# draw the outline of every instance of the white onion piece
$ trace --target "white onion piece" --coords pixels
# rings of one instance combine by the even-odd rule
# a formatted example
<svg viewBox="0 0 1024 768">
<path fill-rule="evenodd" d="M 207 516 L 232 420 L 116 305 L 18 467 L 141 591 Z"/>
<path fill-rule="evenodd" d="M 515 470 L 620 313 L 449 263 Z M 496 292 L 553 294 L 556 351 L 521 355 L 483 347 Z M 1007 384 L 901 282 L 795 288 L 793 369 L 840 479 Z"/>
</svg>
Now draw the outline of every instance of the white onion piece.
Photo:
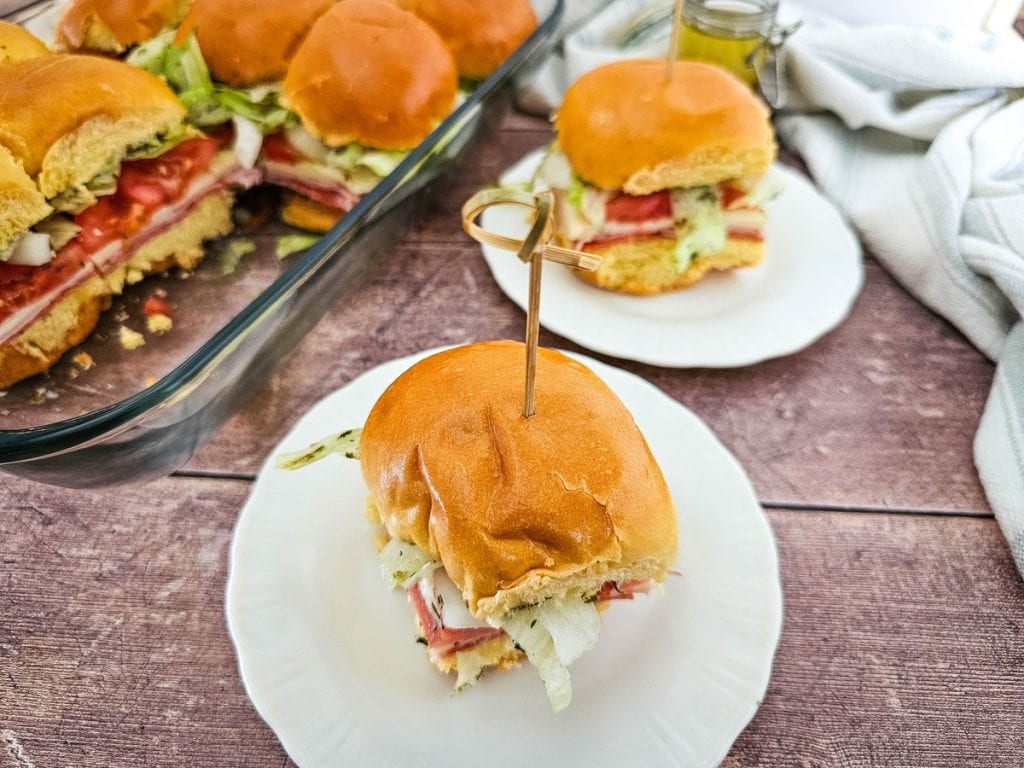
<svg viewBox="0 0 1024 768">
<path fill-rule="evenodd" d="M 252 120 L 236 115 L 233 118 L 235 136 L 233 148 L 241 166 L 248 169 L 254 168 L 260 154 L 263 138 L 259 128 Z"/>
<path fill-rule="evenodd" d="M 286 135 L 289 142 L 300 154 L 313 161 L 323 163 L 329 154 L 329 149 L 317 138 L 300 126 L 287 128 Z"/>
<path fill-rule="evenodd" d="M 30 266 L 42 266 L 49 263 L 53 257 L 49 235 L 43 233 L 29 232 L 20 240 L 7 262 L 13 265 Z"/>
</svg>

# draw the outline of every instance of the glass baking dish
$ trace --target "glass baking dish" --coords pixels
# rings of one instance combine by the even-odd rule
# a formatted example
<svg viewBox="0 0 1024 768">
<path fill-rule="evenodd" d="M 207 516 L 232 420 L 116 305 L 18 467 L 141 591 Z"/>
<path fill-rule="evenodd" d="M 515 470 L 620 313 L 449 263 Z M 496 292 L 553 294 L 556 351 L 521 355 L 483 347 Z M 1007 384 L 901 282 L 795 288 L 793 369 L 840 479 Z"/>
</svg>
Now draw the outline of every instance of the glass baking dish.
<svg viewBox="0 0 1024 768">
<path fill-rule="evenodd" d="M 282 260 L 275 255 L 276 237 L 293 231 L 275 222 L 232 236 L 250 238 L 256 246 L 228 275 L 216 243 L 208 246 L 208 256 L 192 274 L 150 278 L 125 290 L 82 345 L 65 355 L 48 373 L 21 382 L 0 395 L 0 471 L 71 488 L 142 482 L 168 474 L 187 462 L 199 445 L 237 409 L 330 307 L 353 293 L 368 269 L 385 257 L 405 232 L 421 204 L 474 153 L 474 145 L 491 137 L 508 101 L 509 82 L 550 52 L 565 0 L 538 0 L 534 5 L 540 22 L 537 30 L 388 176 L 330 231 L 305 252 Z M 137 332 L 145 330 L 143 306 L 153 294 L 172 305 L 173 328 L 165 334 L 145 333 L 145 345 L 129 351 L 122 342 L 122 326 Z M 38 19 L 59 4 L 50 0 L 8 14 L 3 18 L 38 28 Z M 258 212 L 268 210 L 258 189 L 254 199 L 242 202 Z M 0 12 L 11 4 L 0 0 Z"/>
</svg>

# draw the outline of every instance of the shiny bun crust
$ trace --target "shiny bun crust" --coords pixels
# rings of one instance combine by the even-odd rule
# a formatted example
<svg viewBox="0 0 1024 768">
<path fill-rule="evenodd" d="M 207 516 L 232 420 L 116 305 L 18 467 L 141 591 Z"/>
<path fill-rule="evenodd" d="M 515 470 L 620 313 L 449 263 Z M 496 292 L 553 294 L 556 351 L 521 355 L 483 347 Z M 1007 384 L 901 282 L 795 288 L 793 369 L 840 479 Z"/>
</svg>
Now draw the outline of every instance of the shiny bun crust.
<svg viewBox="0 0 1024 768">
<path fill-rule="evenodd" d="M 178 99 L 161 79 L 139 69 L 120 62 L 99 57 L 60 54 L 17 62 L 0 67 L 0 144 L 9 150 L 35 180 L 47 200 L 73 185 L 86 182 L 121 159 L 128 147 L 140 143 L 181 123 L 185 111 Z"/>
<path fill-rule="evenodd" d="M 457 91 L 457 74 L 453 58 L 438 34 L 419 18 L 383 0 L 342 0 L 318 20 L 293 60 L 284 83 L 284 103 L 299 115 L 306 129 L 332 147 L 356 141 L 370 147 L 388 149 L 408 149 L 419 143 L 452 109 Z"/>
<path fill-rule="evenodd" d="M 11 23 L 0 21 L 0 64 L 49 55 L 50 52 L 44 43 L 22 27 Z"/>
<path fill-rule="evenodd" d="M 473 79 L 483 79 L 494 71 L 530 34 L 537 26 L 537 18 L 528 0 L 503 0 L 499 2 L 482 2 L 478 0 L 396 0 L 400 6 L 414 13 L 433 27 L 453 53 L 460 74 Z"/>
<path fill-rule="evenodd" d="M 758 177 L 766 171 L 776 152 L 768 110 L 749 88 L 726 71 L 709 64 L 681 60 L 675 64 L 671 81 L 666 81 L 664 60 L 641 59 L 620 61 L 597 68 L 579 78 L 568 90 L 555 122 L 559 144 L 577 174 L 590 183 L 606 189 L 623 189 L 630 194 L 647 194 L 661 189 L 711 184 L 731 178 Z"/>
<path fill-rule="evenodd" d="M 176 25 L 184 16 L 190 0 L 72 0 L 62 15 L 56 30 L 56 42 L 59 49 L 71 51 L 83 50 L 110 53 L 121 53 L 130 46 L 149 40 L 165 28 Z"/>
<path fill-rule="evenodd" d="M 616 396 L 589 368 L 553 350 L 539 350 L 535 416 L 522 418 L 524 347 L 519 342 L 499 341 L 464 346 L 431 356 L 406 371 L 382 394 L 366 422 L 361 441 L 361 466 L 369 491 L 368 505 L 394 538 L 411 541 L 441 561 L 476 615 L 498 615 L 514 607 L 575 591 L 594 593 L 605 581 L 638 578 L 663 579 L 677 555 L 676 517 L 665 480 L 633 418 Z"/>
<path fill-rule="evenodd" d="M 316 21 L 334 4 L 337 0 L 288 0 L 282 3 L 271 0 L 195 0 L 178 31 L 175 42 L 180 45 L 194 32 L 205 60 L 215 79 L 229 85 L 242 87 L 283 80 L 287 71 L 289 63 Z"/>
</svg>

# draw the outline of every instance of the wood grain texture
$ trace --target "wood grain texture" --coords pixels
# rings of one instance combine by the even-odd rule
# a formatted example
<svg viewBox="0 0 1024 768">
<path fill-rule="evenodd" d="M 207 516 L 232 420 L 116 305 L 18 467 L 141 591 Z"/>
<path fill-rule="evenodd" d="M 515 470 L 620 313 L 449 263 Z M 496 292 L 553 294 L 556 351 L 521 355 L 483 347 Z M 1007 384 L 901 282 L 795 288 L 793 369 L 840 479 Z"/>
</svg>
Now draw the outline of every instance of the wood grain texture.
<svg viewBox="0 0 1024 768">
<path fill-rule="evenodd" d="M 245 698 L 222 616 L 230 531 L 249 487 L 242 481 L 171 478 L 143 488 L 61 494 L 29 483 L 0 478 L 0 698 L 0 767 L 63 766 L 287 766 L 285 753 Z M 782 642 L 765 705 L 732 750 L 730 768 L 781 766 L 840 768 L 1014 766 L 1024 752 L 1020 715 L 1024 704 L 1024 590 L 994 521 L 954 516 L 829 513 L 782 510 L 769 512 L 780 545 L 786 616 Z M 345 755 L 338 765 L 359 766 L 358 755 Z"/>
<path fill-rule="evenodd" d="M 971 443 L 991 382 L 993 367 L 947 323 L 917 303 L 870 259 L 865 287 L 848 320 L 841 327 L 799 354 L 745 368 L 724 370 L 673 370 L 602 358 L 645 377 L 703 417 L 747 467 L 762 500 L 768 503 L 916 509 L 986 513 L 989 509 L 972 463 Z M 514 159 L 551 139 L 541 120 L 531 119 L 541 130 L 502 131 L 501 142 L 486 149 L 469 174 L 440 190 L 405 242 L 348 305 L 335 308 L 300 345 L 295 356 L 191 462 L 189 471 L 249 474 L 257 470 L 270 446 L 317 400 L 379 362 L 434 346 L 493 338 L 523 337 L 524 314 L 499 291 L 475 245 L 459 231 L 458 207 L 476 189 L 495 180 Z M 578 346 L 545 330 L 541 344 L 580 350 Z"/>
</svg>

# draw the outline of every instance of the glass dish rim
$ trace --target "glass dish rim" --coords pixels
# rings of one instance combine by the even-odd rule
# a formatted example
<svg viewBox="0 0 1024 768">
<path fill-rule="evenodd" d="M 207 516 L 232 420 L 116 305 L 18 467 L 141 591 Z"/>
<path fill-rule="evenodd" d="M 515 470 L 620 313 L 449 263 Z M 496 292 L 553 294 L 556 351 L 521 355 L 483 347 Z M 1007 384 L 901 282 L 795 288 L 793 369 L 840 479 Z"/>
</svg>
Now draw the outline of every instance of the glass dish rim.
<svg viewBox="0 0 1024 768">
<path fill-rule="evenodd" d="M 376 208 L 415 175 L 416 168 L 430 156 L 448 133 L 505 83 L 524 60 L 542 43 L 551 38 L 563 14 L 565 0 L 553 0 L 551 9 L 527 39 L 451 113 L 386 177 L 308 250 L 302 254 L 255 298 L 197 349 L 155 383 L 111 405 L 42 426 L 0 430 L 0 464 L 11 464 L 66 452 L 118 429 L 173 398 L 222 354 L 265 313 L 296 289 L 365 226 Z M 30 4 L 0 17 L 7 20 L 23 15 L 36 5 Z"/>
</svg>

